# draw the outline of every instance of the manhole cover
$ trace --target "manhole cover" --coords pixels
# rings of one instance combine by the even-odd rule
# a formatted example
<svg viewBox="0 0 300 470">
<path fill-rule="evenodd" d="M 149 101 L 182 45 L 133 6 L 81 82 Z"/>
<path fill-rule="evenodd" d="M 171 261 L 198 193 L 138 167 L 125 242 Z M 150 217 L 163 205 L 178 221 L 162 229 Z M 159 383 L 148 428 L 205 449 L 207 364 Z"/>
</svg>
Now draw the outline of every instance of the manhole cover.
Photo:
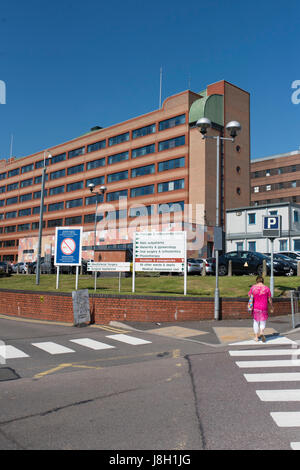
<svg viewBox="0 0 300 470">
<path fill-rule="evenodd" d="M 8 367 L 2 367 L 4 368 L 0 368 L 0 381 L 5 381 L 19 379 L 20 377 L 14 370 Z"/>
</svg>

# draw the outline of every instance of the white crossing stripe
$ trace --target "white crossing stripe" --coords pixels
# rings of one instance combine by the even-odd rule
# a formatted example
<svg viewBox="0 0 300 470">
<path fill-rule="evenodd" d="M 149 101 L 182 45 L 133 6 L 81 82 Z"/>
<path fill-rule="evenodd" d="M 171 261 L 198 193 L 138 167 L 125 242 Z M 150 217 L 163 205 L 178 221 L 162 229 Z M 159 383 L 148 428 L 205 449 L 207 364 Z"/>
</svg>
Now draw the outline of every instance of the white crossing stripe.
<svg viewBox="0 0 300 470">
<path fill-rule="evenodd" d="M 70 341 L 83 346 L 90 348 L 94 350 L 99 350 L 115 348 L 116 347 L 97 341 L 92 339 L 86 338 L 79 338 L 81 339 L 76 339 L 70 340 Z"/>
<path fill-rule="evenodd" d="M 278 389 L 280 390 L 257 390 L 256 392 L 259 397 L 261 401 L 273 402 L 276 401 L 285 402 L 296 401 L 300 401 L 300 389 L 290 389 L 284 390 Z"/>
<path fill-rule="evenodd" d="M 239 361 L 235 363 L 241 368 L 252 368 L 273 367 L 295 367 L 300 366 L 300 359 L 291 359 L 293 360 L 289 360 L 259 361 Z"/>
<path fill-rule="evenodd" d="M 295 450 L 300 450 L 300 442 L 291 442 L 290 444 L 292 449 Z"/>
<path fill-rule="evenodd" d="M 256 340 L 246 340 L 239 342 L 232 343 L 228 344 L 231 346 L 235 346 L 244 345 L 242 346 L 251 345 L 256 346 L 261 345 L 265 347 L 265 346 L 272 345 L 297 344 L 296 342 L 289 339 L 285 337 L 280 337 L 270 338 L 266 337 L 266 341 L 265 343 L 259 342 L 254 341 Z"/>
<path fill-rule="evenodd" d="M 20 358 L 29 357 L 27 354 L 13 346 L 9 345 L 1 345 L 0 348 L 0 356 L 5 359 L 11 359 Z"/>
<path fill-rule="evenodd" d="M 296 381 L 300 381 L 300 373 L 261 373 L 257 374 L 244 374 L 244 376 L 248 382 L 279 382 Z"/>
<path fill-rule="evenodd" d="M 109 338 L 122 342 L 133 345 L 139 345 L 151 343 L 151 341 L 144 340 L 126 335 L 122 334 L 118 334 L 114 335 L 110 335 L 105 337 Z"/>
<path fill-rule="evenodd" d="M 300 365 L 300 359 L 290 359 L 292 360 L 272 361 L 239 361 L 235 363 L 240 367 L 247 367 L 245 368 L 254 367 L 299 367 Z"/>
<path fill-rule="evenodd" d="M 229 351 L 230 356 L 270 356 L 289 355 L 296 355 L 294 356 L 300 355 L 300 349 L 259 349 L 255 350 L 251 349 L 253 350 L 239 350 Z"/>
<path fill-rule="evenodd" d="M 32 345 L 45 351 L 53 355 L 58 354 L 72 353 L 75 352 L 75 351 L 69 348 L 65 347 L 53 342 L 43 342 L 39 343 L 31 343 Z"/>
<path fill-rule="evenodd" d="M 272 412 L 270 413 L 276 424 L 280 427 L 300 427 L 300 412 L 297 412 L 294 411 L 290 412 Z"/>
</svg>

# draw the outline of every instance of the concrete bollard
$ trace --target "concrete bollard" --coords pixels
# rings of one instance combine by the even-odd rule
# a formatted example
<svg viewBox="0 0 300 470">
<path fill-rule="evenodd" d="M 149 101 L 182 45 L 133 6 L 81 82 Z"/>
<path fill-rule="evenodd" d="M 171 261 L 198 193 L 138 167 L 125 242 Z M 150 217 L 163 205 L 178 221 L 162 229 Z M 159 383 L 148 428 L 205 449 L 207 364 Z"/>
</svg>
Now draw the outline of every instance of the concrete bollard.
<svg viewBox="0 0 300 470">
<path fill-rule="evenodd" d="M 229 260 L 228 267 L 228 276 L 232 276 L 232 260 Z"/>
<path fill-rule="evenodd" d="M 297 276 L 300 276 L 300 261 L 298 261 L 297 264 Z"/>
<path fill-rule="evenodd" d="M 206 276 L 206 263 L 204 259 L 203 261 L 201 273 L 202 276 Z"/>
</svg>

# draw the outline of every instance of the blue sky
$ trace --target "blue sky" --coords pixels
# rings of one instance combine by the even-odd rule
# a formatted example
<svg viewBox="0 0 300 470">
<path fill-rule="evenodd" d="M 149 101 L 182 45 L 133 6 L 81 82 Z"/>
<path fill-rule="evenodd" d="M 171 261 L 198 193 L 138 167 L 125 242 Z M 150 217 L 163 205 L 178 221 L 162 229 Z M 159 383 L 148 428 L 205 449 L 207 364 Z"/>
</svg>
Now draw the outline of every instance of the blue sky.
<svg viewBox="0 0 300 470">
<path fill-rule="evenodd" d="M 250 92 L 251 96 L 251 158 L 257 158 L 291 151 L 300 148 L 300 104 L 292 104 L 292 82 L 300 78 L 298 46 L 300 26 L 299 3 L 293 0 L 288 2 L 254 0 L 250 2 L 211 0 L 204 2 L 184 2 L 180 0 L 153 0 L 149 2 L 138 0 L 117 0 L 110 2 L 87 0 L 83 2 L 64 0 L 47 2 L 42 0 L 2 0 L 0 15 L 0 79 L 6 83 L 6 104 L 0 104 L 0 158 L 7 158 L 10 153 L 11 137 L 13 133 L 13 155 L 17 157 L 26 156 L 74 138 L 90 130 L 95 124 L 105 127 L 157 109 L 159 102 L 160 67 L 163 67 L 163 98 L 190 88 L 196 92 L 217 81 L 224 79 Z"/>
</svg>

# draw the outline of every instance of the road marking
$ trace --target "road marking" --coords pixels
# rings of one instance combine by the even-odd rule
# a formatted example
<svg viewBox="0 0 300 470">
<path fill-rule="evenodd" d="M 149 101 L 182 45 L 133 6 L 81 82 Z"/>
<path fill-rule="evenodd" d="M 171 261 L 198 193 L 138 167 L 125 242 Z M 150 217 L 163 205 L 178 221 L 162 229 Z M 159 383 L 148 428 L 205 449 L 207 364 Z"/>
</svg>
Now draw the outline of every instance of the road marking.
<svg viewBox="0 0 300 470">
<path fill-rule="evenodd" d="M 59 354 L 71 353 L 75 352 L 75 351 L 69 348 L 65 347 L 53 342 L 43 342 L 39 343 L 31 343 L 32 345 L 45 351 L 52 355 Z"/>
<path fill-rule="evenodd" d="M 0 348 L 0 356 L 5 359 L 12 359 L 19 358 L 30 357 L 29 355 L 18 349 L 13 346 L 9 345 L 1 345 Z"/>
<path fill-rule="evenodd" d="M 257 350 L 239 350 L 229 351 L 230 356 L 265 356 L 292 355 L 300 355 L 300 349 L 276 349 L 272 350 L 268 349 L 259 349 Z"/>
<path fill-rule="evenodd" d="M 33 376 L 34 379 L 42 378 L 43 377 L 50 374 L 60 370 L 67 367 L 71 367 L 73 365 L 69 363 L 65 364 L 61 364 L 58 366 L 54 368 L 47 370 L 43 372 L 41 372 Z"/>
<path fill-rule="evenodd" d="M 122 334 L 117 334 L 115 335 L 111 335 L 105 336 L 108 338 L 129 344 L 133 345 L 137 345 L 148 344 L 152 342 L 148 341 Z"/>
<path fill-rule="evenodd" d="M 94 350 L 98 350 L 115 348 L 115 346 L 112 346 L 95 340 L 87 338 L 79 338 L 81 339 L 76 339 L 70 340 L 70 341 L 75 343 L 86 347 Z"/>
<path fill-rule="evenodd" d="M 270 413 L 272 417 L 276 424 L 280 427 L 300 427 L 300 412 L 297 412 L 293 411 L 291 412 L 272 412 Z"/>
<path fill-rule="evenodd" d="M 287 390 L 257 390 L 256 393 L 262 402 L 263 401 L 272 402 L 276 401 L 285 402 L 296 401 L 300 401 L 300 389 L 289 389 Z"/>
<path fill-rule="evenodd" d="M 120 328 L 119 328 L 111 326 L 105 325 L 92 325 L 93 328 L 97 328 L 108 331 L 116 333 L 124 333 L 125 330 L 125 332 L 128 331 Z"/>
<path fill-rule="evenodd" d="M 295 367 L 300 366 L 300 359 L 291 359 L 293 360 L 289 360 L 259 361 L 239 361 L 235 363 L 241 368 L 252 368 L 273 367 Z"/>
<path fill-rule="evenodd" d="M 300 373 L 263 373 L 259 374 L 244 374 L 244 376 L 248 382 L 277 382 L 296 381 L 300 381 Z"/>
<path fill-rule="evenodd" d="M 292 449 L 295 450 L 300 450 L 300 442 L 291 442 L 290 444 Z"/>
<path fill-rule="evenodd" d="M 266 337 L 266 341 L 265 343 L 259 342 L 259 343 L 254 340 L 255 339 L 251 340 L 232 343 L 228 344 L 231 346 L 237 346 L 241 345 L 245 346 L 248 345 L 252 345 L 257 347 L 257 345 L 263 345 L 263 346 L 283 344 L 297 344 L 296 342 L 289 339 L 285 337 L 281 337 L 271 338 Z"/>
</svg>

